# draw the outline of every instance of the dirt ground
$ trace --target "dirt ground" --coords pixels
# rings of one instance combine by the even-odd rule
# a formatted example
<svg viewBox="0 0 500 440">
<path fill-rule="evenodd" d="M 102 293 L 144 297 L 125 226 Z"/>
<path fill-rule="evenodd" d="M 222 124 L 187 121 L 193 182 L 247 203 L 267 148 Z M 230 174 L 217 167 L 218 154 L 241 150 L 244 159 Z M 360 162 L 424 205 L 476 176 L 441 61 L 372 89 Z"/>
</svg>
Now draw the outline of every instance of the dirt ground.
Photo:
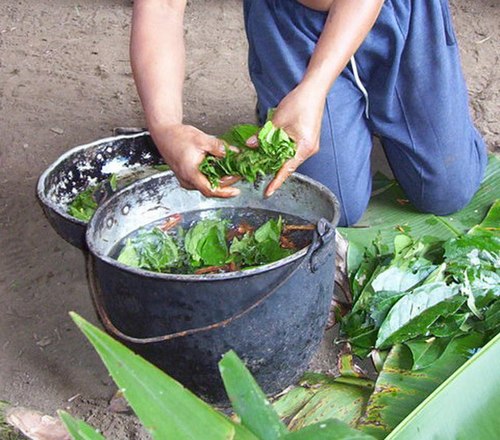
<svg viewBox="0 0 500 440">
<path fill-rule="evenodd" d="M 132 439 L 144 437 L 134 417 L 111 417 L 106 408 L 115 388 L 98 358 L 67 316 L 72 309 L 96 323 L 87 287 L 83 254 L 59 238 L 49 225 L 36 201 L 35 188 L 38 175 L 68 148 L 111 135 L 113 127 L 122 126 L 143 126 L 142 112 L 131 77 L 128 56 L 131 0 L 3 0 L 0 4 L 0 349 L 0 399 L 54 413 L 55 409 L 70 407 L 72 412 L 100 428 L 113 439 Z M 186 20 L 188 58 L 185 103 L 186 120 L 212 133 L 218 133 L 231 124 L 253 121 L 255 98 L 246 70 L 246 52 L 240 0 L 206 0 L 189 2 Z M 500 71 L 499 67 L 500 0 L 452 0 L 452 9 L 470 93 L 472 115 L 492 150 L 499 149 Z M 315 362 L 316 368 L 330 368 L 334 356 L 330 338 L 325 338 L 324 347 Z"/>
</svg>

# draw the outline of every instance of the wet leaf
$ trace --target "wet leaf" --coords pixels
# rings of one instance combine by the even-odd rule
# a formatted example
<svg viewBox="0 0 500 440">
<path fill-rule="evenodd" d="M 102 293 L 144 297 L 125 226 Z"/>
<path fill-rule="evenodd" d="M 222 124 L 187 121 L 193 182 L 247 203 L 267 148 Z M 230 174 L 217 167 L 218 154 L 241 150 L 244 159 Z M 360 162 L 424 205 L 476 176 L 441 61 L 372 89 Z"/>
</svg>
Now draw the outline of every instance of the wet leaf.
<svg viewBox="0 0 500 440">
<path fill-rule="evenodd" d="M 226 241 L 227 223 L 218 219 L 209 219 L 197 222 L 187 233 L 185 237 L 185 249 L 189 256 L 193 266 L 219 266 L 224 264 L 228 257 L 229 253 Z"/>
</svg>

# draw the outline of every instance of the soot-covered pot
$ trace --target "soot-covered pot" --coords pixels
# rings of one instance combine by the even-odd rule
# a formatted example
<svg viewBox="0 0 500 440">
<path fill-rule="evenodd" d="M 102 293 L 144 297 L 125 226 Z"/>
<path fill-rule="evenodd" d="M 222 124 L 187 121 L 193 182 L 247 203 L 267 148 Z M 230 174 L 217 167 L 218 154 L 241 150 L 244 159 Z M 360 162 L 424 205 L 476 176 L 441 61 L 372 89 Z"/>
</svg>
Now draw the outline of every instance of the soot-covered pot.
<svg viewBox="0 0 500 440">
<path fill-rule="evenodd" d="M 164 163 L 147 131 L 134 134 L 130 134 L 106 138 L 98 141 L 73 148 L 61 156 L 43 172 L 38 181 L 37 194 L 49 222 L 59 235 L 67 241 L 78 248 L 85 249 L 85 233 L 88 222 L 71 216 L 68 212 L 68 206 L 75 197 L 90 186 L 104 181 L 112 175 L 116 175 L 124 182 L 129 182 L 157 171 L 153 167 Z"/>
<path fill-rule="evenodd" d="M 270 199 L 261 197 L 266 180 L 257 189 L 250 183 L 237 183 L 242 195 L 231 199 L 206 198 L 198 192 L 182 189 L 172 173 L 161 173 L 141 180 L 118 192 L 100 206 L 91 220 L 87 232 L 87 243 L 90 254 L 90 277 L 97 314 L 108 332 L 200 395 L 214 402 L 224 401 L 225 396 L 216 363 L 226 351 L 233 349 L 244 360 L 266 393 L 275 393 L 290 385 L 304 371 L 321 340 L 327 319 L 333 293 L 335 248 L 334 235 L 339 216 L 339 206 L 335 197 L 327 188 L 307 177 L 294 173 Z M 223 219 L 225 209 L 264 210 L 297 217 L 317 225 L 313 241 L 308 247 L 273 263 L 242 271 L 204 275 L 155 273 L 127 266 L 112 258 L 117 243 L 137 229 L 169 216 L 200 210 L 219 209 Z"/>
</svg>

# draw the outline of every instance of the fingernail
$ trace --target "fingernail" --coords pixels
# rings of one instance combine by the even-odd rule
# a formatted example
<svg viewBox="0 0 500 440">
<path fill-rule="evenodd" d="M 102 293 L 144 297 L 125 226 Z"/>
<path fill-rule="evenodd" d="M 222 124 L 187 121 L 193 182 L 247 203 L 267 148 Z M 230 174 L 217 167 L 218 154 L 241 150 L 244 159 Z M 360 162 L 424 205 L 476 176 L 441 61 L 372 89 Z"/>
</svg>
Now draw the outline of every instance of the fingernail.
<svg viewBox="0 0 500 440">
<path fill-rule="evenodd" d="M 250 146 L 254 146 L 257 145 L 258 141 L 258 139 L 256 135 L 252 135 L 246 142 L 246 144 Z"/>
<path fill-rule="evenodd" d="M 234 151 L 232 152 L 239 153 L 240 151 L 240 149 L 236 147 L 231 145 L 230 147 L 229 145 L 229 150 Z"/>
<path fill-rule="evenodd" d="M 240 190 L 235 188 L 236 189 L 233 189 L 230 193 L 230 195 L 234 197 L 234 196 L 238 196 L 240 194 Z"/>
</svg>

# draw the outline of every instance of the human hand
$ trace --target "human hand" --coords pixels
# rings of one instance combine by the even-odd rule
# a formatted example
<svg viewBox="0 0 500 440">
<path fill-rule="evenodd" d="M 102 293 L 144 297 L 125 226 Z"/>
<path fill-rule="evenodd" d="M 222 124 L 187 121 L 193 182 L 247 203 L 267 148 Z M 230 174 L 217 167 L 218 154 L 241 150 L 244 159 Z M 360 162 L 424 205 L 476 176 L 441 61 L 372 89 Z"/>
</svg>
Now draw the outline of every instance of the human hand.
<svg viewBox="0 0 500 440">
<path fill-rule="evenodd" d="M 319 151 L 319 145 L 321 125 L 325 102 L 325 98 L 320 95 L 307 85 L 301 84 L 291 91 L 280 103 L 276 109 L 272 118 L 272 122 L 276 126 L 284 129 L 285 131 L 296 144 L 296 152 L 294 157 L 286 161 L 267 187 L 264 193 L 264 197 L 270 197 L 297 168 L 307 159 Z M 247 141 L 248 147 L 256 147 L 258 144 L 257 136 L 254 136 Z"/>
<path fill-rule="evenodd" d="M 225 149 L 223 141 L 207 134 L 192 126 L 180 124 L 173 124 L 158 130 L 152 130 L 151 135 L 161 155 L 174 172 L 182 187 L 199 190 L 202 194 L 208 197 L 219 197 L 226 198 L 236 196 L 241 192 L 236 188 L 227 185 L 234 183 L 234 179 L 230 176 L 221 182 L 221 186 L 217 188 L 212 188 L 210 183 L 199 170 L 199 166 L 207 154 L 219 157 L 224 157 Z"/>
</svg>

